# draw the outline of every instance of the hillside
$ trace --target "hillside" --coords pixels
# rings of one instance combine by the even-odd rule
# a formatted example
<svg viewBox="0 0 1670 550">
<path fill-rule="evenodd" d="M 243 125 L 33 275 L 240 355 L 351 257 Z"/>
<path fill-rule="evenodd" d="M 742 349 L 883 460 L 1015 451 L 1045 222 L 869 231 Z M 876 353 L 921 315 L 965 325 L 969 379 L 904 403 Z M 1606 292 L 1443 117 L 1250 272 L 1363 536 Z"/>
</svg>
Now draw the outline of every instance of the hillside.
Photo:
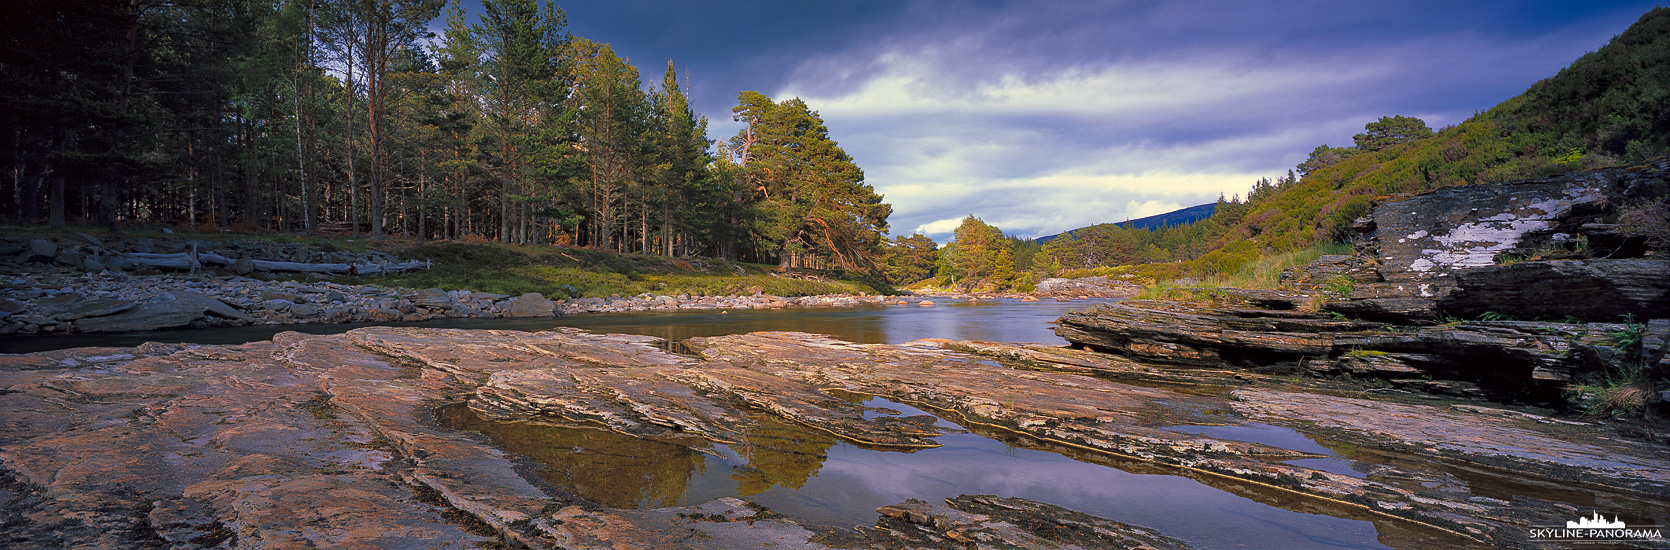
<svg viewBox="0 0 1670 550">
<path fill-rule="evenodd" d="M 1445 187 L 1555 175 L 1577 170 L 1637 162 L 1670 152 L 1670 9 L 1656 7 L 1598 51 L 1584 55 L 1557 75 L 1533 84 L 1524 93 L 1430 137 L 1376 151 L 1363 151 L 1310 171 L 1301 179 L 1286 181 L 1234 208 L 1219 208 L 1209 221 L 1226 229 L 1189 271 L 1204 273 L 1236 268 L 1264 254 L 1350 238 L 1352 221 L 1364 215 L 1376 197 L 1422 192 Z"/>
<path fill-rule="evenodd" d="M 1210 217 L 1217 206 L 1214 202 L 1123 222 L 1116 225 L 1131 229 L 1154 229 L 1191 224 Z M 1084 227 L 1057 234 L 1040 237 L 1034 240 L 1040 244 L 1045 244 L 1066 234 L 1074 234 L 1090 228 Z"/>
</svg>

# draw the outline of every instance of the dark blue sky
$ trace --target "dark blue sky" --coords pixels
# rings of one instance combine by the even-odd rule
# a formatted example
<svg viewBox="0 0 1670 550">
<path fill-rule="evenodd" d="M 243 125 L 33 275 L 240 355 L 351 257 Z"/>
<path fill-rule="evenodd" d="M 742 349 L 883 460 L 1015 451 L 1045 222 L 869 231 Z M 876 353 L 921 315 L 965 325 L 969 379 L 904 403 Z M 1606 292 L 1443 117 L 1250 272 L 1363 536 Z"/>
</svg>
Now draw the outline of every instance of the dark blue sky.
<svg viewBox="0 0 1670 550">
<path fill-rule="evenodd" d="M 961 218 L 971 213 L 1015 236 L 1033 237 L 1097 223 L 1145 216 L 1245 192 L 1257 178 L 1282 175 L 1318 144 L 1347 145 L 1364 124 L 1391 114 L 1421 117 L 1436 129 L 1485 110 L 1605 44 L 1656 4 L 1650 1 L 1385 1 L 931 0 L 751 1 L 733 0 L 595 0 L 562 4 L 573 34 L 607 43 L 641 69 L 645 83 L 658 83 L 669 58 L 687 75 L 696 109 L 711 120 L 710 137 L 725 140 L 738 130 L 729 115 L 739 90 L 757 90 L 779 100 L 799 96 L 824 117 L 834 138 L 864 167 L 868 181 L 894 205 L 892 233 L 924 232 L 943 242 Z"/>
</svg>

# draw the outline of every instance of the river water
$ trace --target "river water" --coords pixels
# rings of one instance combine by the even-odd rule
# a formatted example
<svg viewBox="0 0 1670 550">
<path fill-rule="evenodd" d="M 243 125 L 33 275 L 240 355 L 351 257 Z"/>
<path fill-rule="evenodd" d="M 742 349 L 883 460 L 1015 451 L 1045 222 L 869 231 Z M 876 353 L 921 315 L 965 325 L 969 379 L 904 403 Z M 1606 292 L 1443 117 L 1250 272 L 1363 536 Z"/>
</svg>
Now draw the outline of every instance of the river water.
<svg viewBox="0 0 1670 550">
<path fill-rule="evenodd" d="M 583 314 L 548 318 L 443 320 L 414 323 L 386 323 L 391 326 L 539 331 L 561 326 L 593 331 L 648 335 L 676 341 L 691 337 L 714 336 L 759 331 L 797 331 L 824 334 L 859 343 L 899 343 L 922 338 L 937 338 L 1066 344 L 1064 340 L 1054 334 L 1051 322 L 1070 310 L 1083 309 L 1108 300 L 1022 302 L 1012 299 L 977 301 L 931 298 L 935 306 L 916 306 L 923 298 L 911 298 L 908 305 L 863 304 L 844 308 L 817 307 L 764 310 L 645 312 L 610 314 Z M 0 338 L 0 353 L 22 353 L 88 346 L 133 347 L 148 341 L 211 344 L 238 344 L 269 339 L 278 332 L 294 331 L 312 334 L 335 334 L 370 324 L 311 324 L 307 325 L 238 327 L 201 330 L 174 330 L 108 334 L 62 334 Z"/>
<path fill-rule="evenodd" d="M 1202 548 L 1416 548 L 1465 546 L 1466 541 L 1307 498 L 1173 469 L 1056 447 L 1008 434 L 966 429 L 941 419 L 947 433 L 937 438 L 942 447 L 905 452 L 866 449 L 760 414 L 753 420 L 761 427 L 746 448 L 717 445 L 699 450 L 592 429 L 483 422 L 463 406 L 449 406 L 436 415 L 442 426 L 478 432 L 535 464 L 536 476 L 567 492 L 606 505 L 629 508 L 689 505 L 724 496 L 743 497 L 810 525 L 846 528 L 875 524 L 875 508 L 913 498 L 935 501 L 960 494 L 1017 496 L 1160 530 Z M 574 315 L 554 318 L 432 321 L 396 325 L 534 331 L 563 326 L 593 331 L 650 335 L 670 340 L 768 330 L 820 333 L 859 343 L 898 343 L 925 338 L 1066 344 L 1054 334 L 1052 322 L 1067 311 L 1089 307 L 1102 301 L 934 300 L 934 306 L 919 306 L 915 297 L 909 305 L 864 304 L 856 307 Z M 366 325 L 303 325 L 119 334 L 48 336 L 0 340 L 0 350 L 13 353 L 86 346 L 133 346 L 148 341 L 232 344 L 269 339 L 278 332 L 335 333 Z M 1174 428 L 1335 456 L 1308 466 L 1359 476 L 1372 466 L 1331 450 L 1338 445 L 1273 425 L 1249 424 L 1241 426 L 1183 426 Z M 881 414 L 928 414 L 908 406 L 869 396 L 851 396 Z"/>
</svg>

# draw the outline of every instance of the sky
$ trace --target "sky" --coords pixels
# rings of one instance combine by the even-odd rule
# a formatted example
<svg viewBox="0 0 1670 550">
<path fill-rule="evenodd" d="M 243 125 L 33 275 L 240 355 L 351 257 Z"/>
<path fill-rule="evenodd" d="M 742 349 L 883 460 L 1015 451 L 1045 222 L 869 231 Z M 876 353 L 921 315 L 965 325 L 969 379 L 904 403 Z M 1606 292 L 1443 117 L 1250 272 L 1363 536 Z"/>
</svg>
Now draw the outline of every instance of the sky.
<svg viewBox="0 0 1670 550">
<path fill-rule="evenodd" d="M 799 96 L 824 119 L 832 136 L 864 171 L 866 181 L 892 205 L 891 234 L 923 233 L 944 244 L 962 219 L 971 214 L 1015 237 L 1033 238 L 1104 222 L 1119 222 L 1244 194 L 1259 178 L 1283 176 L 1319 145 L 1349 146 L 1365 124 L 1390 114 L 1419 117 L 1434 129 L 1454 125 L 1515 95 L 1611 40 L 1656 4 L 1638 1 L 1444 0 L 1440 1 L 960 0 L 594 0 L 556 4 L 566 12 L 571 34 L 607 43 L 640 69 L 645 83 L 659 83 L 670 59 L 686 79 L 694 109 L 710 120 L 709 137 L 725 141 L 742 127 L 730 118 L 740 90 L 759 91 L 779 101 Z"/>
</svg>

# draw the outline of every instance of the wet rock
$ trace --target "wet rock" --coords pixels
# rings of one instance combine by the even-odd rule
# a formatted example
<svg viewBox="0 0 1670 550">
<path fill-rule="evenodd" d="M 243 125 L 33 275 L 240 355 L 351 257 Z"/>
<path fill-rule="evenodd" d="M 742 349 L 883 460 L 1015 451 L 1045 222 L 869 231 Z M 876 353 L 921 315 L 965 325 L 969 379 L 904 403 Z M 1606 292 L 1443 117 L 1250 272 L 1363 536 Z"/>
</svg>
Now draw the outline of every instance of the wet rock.
<svg viewBox="0 0 1670 550">
<path fill-rule="evenodd" d="M 1274 423 L 1319 428 L 1332 437 L 1386 449 L 1404 450 L 1441 457 L 1447 461 L 1508 471 L 1531 472 L 1542 478 L 1567 480 L 1572 483 L 1621 489 L 1658 498 L 1670 497 L 1670 470 L 1666 470 L 1662 446 L 1619 439 L 1603 439 L 1530 428 L 1539 425 L 1573 423 L 1496 408 L 1461 405 L 1448 408 L 1314 394 L 1245 389 L 1234 392 L 1236 410 L 1255 419 Z"/>
<path fill-rule="evenodd" d="M 981 548 L 997 543 L 1016 550 L 1121 548 L 1135 550 L 1185 549 L 1193 546 L 1153 530 L 1083 514 L 1055 506 L 1016 498 L 1006 498 L 989 495 L 960 495 L 939 504 L 915 500 L 880 508 L 882 535 L 891 538 L 893 543 L 931 547 L 972 545 Z"/>
<path fill-rule="evenodd" d="M 0 534 L 23 545 L 128 547 L 184 540 L 206 546 L 234 540 L 288 547 L 320 546 L 465 548 L 494 539 L 532 548 L 652 548 L 825 547 L 814 530 L 735 498 L 676 508 L 619 511 L 529 484 L 510 457 L 474 436 L 432 427 L 423 421 L 434 407 L 465 401 L 471 409 L 510 421 L 584 424 L 699 449 L 716 442 L 747 444 L 753 415 L 764 414 L 853 441 L 900 447 L 933 441 L 933 418 L 878 415 L 839 395 L 874 395 L 932 410 L 969 426 L 1000 430 L 1177 472 L 1272 505 L 1439 529 L 1489 544 L 1526 547 L 1526 527 L 1570 512 L 1529 496 L 1512 502 L 1471 494 L 1467 483 L 1386 464 L 1369 480 L 1287 463 L 1317 454 L 1169 429 L 1173 425 L 1236 422 L 1241 414 L 1264 421 L 1345 431 L 1352 442 L 1390 452 L 1440 446 L 1439 459 L 1464 465 L 1495 464 L 1553 476 L 1592 463 L 1600 474 L 1572 478 L 1576 483 L 1662 498 L 1668 463 L 1645 447 L 1575 442 L 1543 432 L 1537 420 L 1472 412 L 1400 408 L 1290 391 L 1243 390 L 1231 404 L 1219 394 L 1135 386 L 1080 374 L 1015 369 L 949 347 L 975 348 L 1074 369 L 1142 374 L 1142 369 L 1088 359 L 1084 353 L 982 343 L 915 342 L 901 345 L 861 345 L 800 333 L 757 333 L 689 341 L 698 357 L 668 353 L 649 337 L 587 334 L 570 329 L 538 333 L 378 327 L 323 337 L 283 332 L 272 341 L 236 346 L 149 345 L 130 349 L 88 349 L 0 357 L 1 474 L 30 498 L 8 500 Z M 849 535 L 840 547 L 1105 547 L 1122 544 L 1174 547 L 1150 530 L 1016 498 L 955 497 L 943 505 L 909 502 L 888 508 L 878 530 Z M 1478 440 L 1445 441 L 1447 433 L 1479 433 Z M 1442 418 L 1431 424 L 1408 423 L 1410 414 Z"/>
</svg>

